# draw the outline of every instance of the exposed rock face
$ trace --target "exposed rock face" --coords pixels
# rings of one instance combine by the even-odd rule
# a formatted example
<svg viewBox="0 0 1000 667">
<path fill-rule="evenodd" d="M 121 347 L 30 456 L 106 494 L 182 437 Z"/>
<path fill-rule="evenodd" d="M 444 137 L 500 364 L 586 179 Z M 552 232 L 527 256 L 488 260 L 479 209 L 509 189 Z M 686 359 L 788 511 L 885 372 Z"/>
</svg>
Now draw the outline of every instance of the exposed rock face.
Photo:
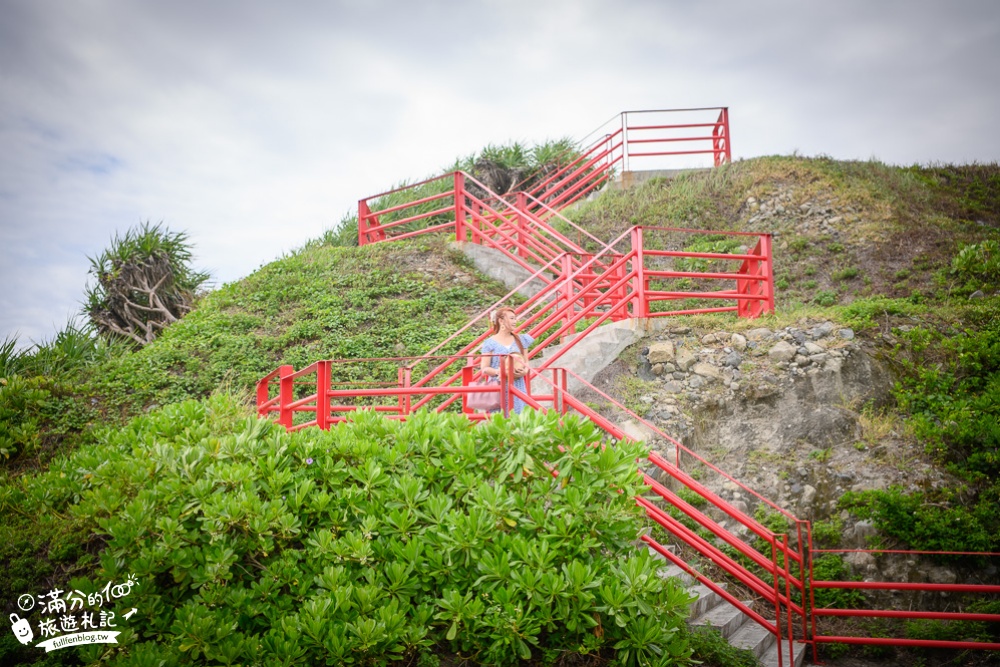
<svg viewBox="0 0 1000 667">
<path fill-rule="evenodd" d="M 650 345 L 648 355 L 648 360 L 650 364 L 657 364 L 667 362 L 673 362 L 675 359 L 675 351 L 673 342 L 669 340 L 664 341 L 659 341 Z"/>
<path fill-rule="evenodd" d="M 841 548 L 868 549 L 877 533 L 869 522 L 855 522 L 836 503 L 845 492 L 887 488 L 896 483 L 911 491 L 942 484 L 945 476 L 922 456 L 922 448 L 893 434 L 873 443 L 862 430 L 862 405 L 877 408 L 890 400 L 893 380 L 871 341 L 858 339 L 854 331 L 826 322 L 803 322 L 798 326 L 775 330 L 758 328 L 736 334 L 675 328 L 658 335 L 638 357 L 638 374 L 656 384 L 641 397 L 648 408 L 645 418 L 761 495 L 805 520 L 843 522 Z M 926 562 L 856 553 L 845 559 L 857 575 L 901 581 L 897 576 L 949 581 L 949 572 L 931 572 Z M 732 504 L 753 514 L 760 500 L 723 477 L 709 476 L 701 482 Z M 595 378 L 595 384 L 611 390 L 611 378 L 623 368 L 618 361 Z M 670 443 L 650 440 L 651 447 L 672 461 L 674 453 Z M 661 361 L 669 351 L 674 360 Z"/>
</svg>

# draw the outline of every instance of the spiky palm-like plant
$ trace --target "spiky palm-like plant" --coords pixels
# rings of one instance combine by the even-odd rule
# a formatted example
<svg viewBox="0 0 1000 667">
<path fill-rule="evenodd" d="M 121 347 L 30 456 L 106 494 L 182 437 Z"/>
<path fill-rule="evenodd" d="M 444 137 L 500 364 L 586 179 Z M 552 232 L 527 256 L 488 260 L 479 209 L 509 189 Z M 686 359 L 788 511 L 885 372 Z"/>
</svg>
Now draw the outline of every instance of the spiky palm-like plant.
<svg viewBox="0 0 1000 667">
<path fill-rule="evenodd" d="M 171 232 L 160 223 L 152 225 L 148 221 L 126 231 L 124 236 L 115 235 L 109 247 L 96 257 L 88 257 L 91 262 L 90 274 L 96 278 L 96 284 L 87 286 L 84 311 L 101 335 L 126 339 L 143 346 L 154 340 L 162 329 L 181 318 L 192 307 L 196 292 L 209 278 L 208 274 L 190 268 L 191 252 L 187 234 Z"/>
</svg>

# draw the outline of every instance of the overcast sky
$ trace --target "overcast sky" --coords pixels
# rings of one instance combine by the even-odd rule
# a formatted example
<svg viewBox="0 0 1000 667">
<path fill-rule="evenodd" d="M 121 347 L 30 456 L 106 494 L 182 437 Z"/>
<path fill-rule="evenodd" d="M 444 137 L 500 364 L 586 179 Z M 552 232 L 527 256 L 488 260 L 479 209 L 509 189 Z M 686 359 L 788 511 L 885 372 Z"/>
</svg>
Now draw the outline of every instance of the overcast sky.
<svg viewBox="0 0 1000 667">
<path fill-rule="evenodd" d="M 216 285 L 236 280 L 331 228 L 364 197 L 438 171 L 488 144 L 583 136 L 622 110 L 729 106 L 734 159 L 791 152 L 894 163 L 995 162 L 1000 154 L 1000 1 L 686 1 L 677 0 L 309 1 L 0 0 L 0 339 L 19 332 L 23 343 L 50 339 L 80 307 L 91 257 L 106 248 L 113 235 L 147 219 L 190 234 L 197 268 L 210 270 Z"/>
</svg>

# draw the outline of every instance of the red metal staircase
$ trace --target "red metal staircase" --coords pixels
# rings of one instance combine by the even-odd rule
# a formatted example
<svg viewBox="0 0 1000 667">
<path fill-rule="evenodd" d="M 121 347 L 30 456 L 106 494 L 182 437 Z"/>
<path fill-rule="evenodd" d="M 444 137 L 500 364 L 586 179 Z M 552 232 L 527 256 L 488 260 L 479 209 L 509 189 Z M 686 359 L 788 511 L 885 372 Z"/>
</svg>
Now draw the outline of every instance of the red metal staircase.
<svg viewBox="0 0 1000 667">
<path fill-rule="evenodd" d="M 529 355 L 536 359 L 549 344 L 563 342 L 558 352 L 536 362 L 525 391 L 518 390 L 504 371 L 498 388 L 506 410 L 515 396 L 534 409 L 577 413 L 594 421 L 613 439 L 627 438 L 625 431 L 567 390 L 570 378 L 629 415 L 674 449 L 672 461 L 652 453 L 644 476 L 654 495 L 636 499 L 652 520 L 683 548 L 679 555 L 649 535 L 642 537 L 648 546 L 772 636 L 777 665 L 800 663 L 802 642 L 878 643 L 885 639 L 819 635 L 815 619 L 833 615 L 886 616 L 891 610 L 835 610 L 814 608 L 813 591 L 822 588 L 864 588 L 863 582 L 825 582 L 813 580 L 810 524 L 791 515 L 715 467 L 556 362 L 577 343 L 605 322 L 707 312 L 731 312 L 750 319 L 775 310 L 770 235 L 641 226 L 632 227 L 605 244 L 560 215 L 558 211 L 600 187 L 630 162 L 649 155 L 711 153 L 717 166 L 730 161 L 728 111 L 723 108 L 714 123 L 636 124 L 623 113 L 620 127 L 600 138 L 531 191 L 499 196 L 464 172 L 456 172 L 359 201 L 358 236 L 359 245 L 410 238 L 427 233 L 452 232 L 457 241 L 489 246 L 529 272 L 529 278 L 421 357 L 316 361 L 300 371 L 284 365 L 260 380 L 256 391 L 259 415 L 273 415 L 290 431 L 310 427 L 329 428 L 359 409 L 375 410 L 392 419 L 405 419 L 417 409 L 460 410 L 472 421 L 487 418 L 467 408 L 466 398 L 479 374 L 476 359 L 487 332 L 472 338 L 474 328 L 485 329 L 489 311 L 508 304 L 520 315 L 521 329 L 537 339 Z M 789 530 L 777 533 L 729 504 L 689 471 L 690 466 L 735 484 L 785 519 Z M 733 252 L 694 252 L 664 247 L 664 238 L 721 235 L 747 241 Z M 396 366 L 396 381 L 332 386 L 335 367 L 343 365 L 367 368 Z M 676 141 L 708 141 L 712 147 L 703 151 L 636 151 L 632 146 L 653 146 Z M 1000 644 L 909 640 L 909 644 L 960 648 L 1000 648 Z M 709 271 L 680 270 L 674 264 L 681 258 L 711 261 L 725 268 Z M 753 608 L 718 581 L 721 573 L 759 601 Z M 1000 621 L 1000 615 L 939 614 L 909 617 Z M 679 289 L 668 284 L 679 279 L 695 284 L 722 283 L 721 289 Z M 710 135 L 686 138 L 662 134 L 711 126 Z M 533 280 L 545 286 L 525 301 L 514 295 Z M 683 488 L 705 501 L 701 510 L 670 488 Z M 973 591 L 985 595 L 1000 593 L 999 586 L 978 586 Z M 741 530 L 722 527 L 720 516 Z M 577 235 L 575 243 L 557 227 Z"/>
</svg>

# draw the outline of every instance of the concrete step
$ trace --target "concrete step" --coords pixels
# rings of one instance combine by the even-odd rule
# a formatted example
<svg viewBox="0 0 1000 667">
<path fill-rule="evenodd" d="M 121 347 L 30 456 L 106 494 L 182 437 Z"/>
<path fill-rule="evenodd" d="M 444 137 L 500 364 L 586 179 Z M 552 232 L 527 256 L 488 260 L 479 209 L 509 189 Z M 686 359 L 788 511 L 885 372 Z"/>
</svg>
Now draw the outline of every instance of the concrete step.
<svg viewBox="0 0 1000 667">
<path fill-rule="evenodd" d="M 790 652 L 787 640 L 783 640 L 780 645 L 782 657 L 782 667 L 802 667 L 808 647 L 807 643 L 795 641 Z M 760 657 L 761 666 L 765 667 L 778 667 L 778 645 L 774 644 Z"/>
<path fill-rule="evenodd" d="M 689 586 L 688 592 L 697 597 L 696 600 L 692 603 L 689 612 L 688 619 L 692 620 L 701 616 L 718 605 L 723 599 L 716 593 L 706 586 L 702 585 Z M 726 589 L 726 584 L 718 584 L 721 588 Z"/>
<path fill-rule="evenodd" d="M 683 587 L 689 587 L 694 584 L 695 580 L 692 576 L 679 567 L 671 564 L 671 565 L 658 569 L 657 574 L 662 578 L 672 578 L 677 580 Z"/>
<path fill-rule="evenodd" d="M 748 621 L 733 634 L 729 639 L 729 643 L 733 646 L 740 649 L 751 650 L 759 659 L 774 646 L 775 641 L 772 633 L 754 621 Z"/>
<path fill-rule="evenodd" d="M 718 629 L 724 638 L 728 639 L 740 629 L 749 618 L 743 611 L 725 600 L 720 600 L 720 602 L 703 614 L 690 621 L 689 625 L 695 628 L 702 627 L 709 627 Z"/>
</svg>

